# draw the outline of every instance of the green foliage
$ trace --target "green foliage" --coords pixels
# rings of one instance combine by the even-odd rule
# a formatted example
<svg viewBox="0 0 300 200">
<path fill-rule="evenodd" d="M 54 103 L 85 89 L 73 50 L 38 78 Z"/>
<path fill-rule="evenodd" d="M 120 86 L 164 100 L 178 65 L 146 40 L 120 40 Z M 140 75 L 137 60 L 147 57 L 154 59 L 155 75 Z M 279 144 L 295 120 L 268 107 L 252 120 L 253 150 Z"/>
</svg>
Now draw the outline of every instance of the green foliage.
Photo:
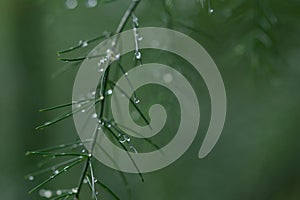
<svg viewBox="0 0 300 200">
<path fill-rule="evenodd" d="M 290 16 L 295 18 L 299 17 L 299 12 L 293 7 L 299 6 L 299 2 L 290 0 L 286 1 L 282 4 L 278 1 L 236 1 L 232 0 L 226 1 L 211 1 L 199 0 L 194 2 L 196 6 L 193 11 L 191 16 L 180 16 L 180 2 L 173 0 L 163 0 L 162 4 L 165 11 L 166 18 L 165 25 L 172 28 L 190 31 L 191 33 L 204 42 L 205 46 L 212 50 L 216 48 L 213 44 L 218 43 L 218 48 L 223 49 L 221 60 L 225 62 L 240 63 L 245 63 L 259 73 L 275 73 L 277 68 L 285 61 L 280 51 L 282 35 L 278 33 L 286 20 L 281 7 L 288 8 L 290 12 Z M 59 189 L 51 199 L 62 199 L 79 198 L 84 183 L 87 184 L 92 194 L 92 199 L 98 199 L 97 186 L 105 189 L 114 199 L 121 199 L 120 197 L 101 181 L 95 177 L 93 166 L 92 150 L 88 153 L 84 148 L 84 143 L 92 143 L 92 147 L 97 137 L 97 128 L 94 137 L 87 141 L 77 141 L 72 143 L 35 151 L 30 151 L 25 155 L 38 155 L 43 157 L 52 161 L 61 157 L 66 160 L 59 161 L 52 166 L 46 167 L 42 164 L 41 169 L 26 176 L 30 181 L 34 177 L 46 174 L 51 175 L 28 192 L 31 193 L 41 189 L 48 183 L 54 180 L 59 176 L 68 172 L 74 167 L 80 165 L 82 172 L 79 176 L 79 183 L 71 189 Z M 128 136 L 121 131 L 119 127 L 126 127 L 126 125 L 119 124 L 115 124 L 113 120 L 106 116 L 105 109 L 109 103 L 106 100 L 106 92 L 109 87 L 113 87 L 121 91 L 130 102 L 133 107 L 141 116 L 144 122 L 150 126 L 149 120 L 135 102 L 138 98 L 136 94 L 131 97 L 123 92 L 121 88 L 115 82 L 112 78 L 115 74 L 110 74 L 110 67 L 113 63 L 108 63 L 108 68 L 100 78 L 97 94 L 100 96 L 94 98 L 77 101 L 39 110 L 42 112 L 57 110 L 64 108 L 69 108 L 74 105 L 82 105 L 74 111 L 69 111 L 60 115 L 56 118 L 37 127 L 36 129 L 43 129 L 70 117 L 84 109 L 89 110 L 92 103 L 99 105 L 100 109 L 97 115 L 99 122 L 99 126 L 106 130 L 106 133 L 110 135 L 117 144 L 127 152 L 135 151 L 134 147 L 129 141 L 125 144 L 119 141 L 123 138 Z M 89 59 L 88 54 L 78 57 L 60 57 L 94 44 L 112 35 L 105 31 L 104 33 L 94 38 L 86 40 L 80 40 L 78 44 L 64 50 L 58 52 L 59 60 L 67 63 L 67 67 L 63 68 L 58 74 L 67 70 L 74 63 L 78 65 L 86 59 Z M 114 33 L 118 33 L 122 31 L 131 17 L 135 19 L 135 10 L 138 6 L 139 0 L 133 0 L 130 4 Z M 119 73 L 126 74 L 126 71 L 121 62 L 117 61 L 116 66 L 118 66 Z M 128 183 L 123 173 L 119 172 L 124 184 L 124 188 L 128 187 Z M 155 148 L 159 150 L 159 146 L 149 139 L 143 139 Z M 138 171 L 138 167 L 128 152 L 128 155 Z M 135 64 L 141 64 L 142 60 L 135 58 Z M 103 58 L 106 55 L 96 55 L 95 57 Z M 139 173 L 141 180 L 144 181 L 143 174 Z M 130 190 L 128 190 L 129 197 L 130 199 Z M 133 26 L 138 26 L 133 22 Z"/>
</svg>

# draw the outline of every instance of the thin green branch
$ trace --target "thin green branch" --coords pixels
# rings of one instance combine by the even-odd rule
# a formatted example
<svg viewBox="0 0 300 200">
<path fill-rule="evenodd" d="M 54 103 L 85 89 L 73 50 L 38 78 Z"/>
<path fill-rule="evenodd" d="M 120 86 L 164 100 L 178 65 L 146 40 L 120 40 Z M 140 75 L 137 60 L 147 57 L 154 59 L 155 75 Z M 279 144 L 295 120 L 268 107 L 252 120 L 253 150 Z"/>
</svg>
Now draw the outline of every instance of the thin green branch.
<svg viewBox="0 0 300 200">
<path fill-rule="evenodd" d="M 47 152 L 31 151 L 33 152 L 28 152 L 27 151 L 26 156 L 33 155 L 40 155 L 44 157 L 70 157 L 68 156 L 73 157 L 71 156 L 77 157 L 75 156 L 80 157 L 87 157 L 89 156 L 85 154 L 73 153 L 61 153 L 51 152 Z"/>
<path fill-rule="evenodd" d="M 143 176 L 138 167 L 136 163 L 129 152 L 128 151 L 125 145 L 119 141 L 119 139 L 117 135 L 106 125 L 107 123 L 103 126 L 112 134 L 112 135 L 115 139 L 121 146 L 123 149 L 127 154 L 133 164 L 139 175 L 143 183 L 144 181 L 144 180 Z"/>
<path fill-rule="evenodd" d="M 75 158 L 73 158 L 69 160 L 62 162 L 56 165 L 54 165 L 50 167 L 34 172 L 29 174 L 25 176 L 25 179 L 30 179 L 28 178 L 33 177 L 43 174 L 50 172 L 52 172 L 58 168 L 65 165 L 69 164 L 78 159 L 77 157 Z"/>
<path fill-rule="evenodd" d="M 73 62 L 82 61 L 86 59 L 89 59 L 101 57 L 106 56 L 103 54 L 99 54 L 101 55 L 87 56 L 80 57 L 74 58 L 57 58 L 60 60 L 64 62 Z"/>
<path fill-rule="evenodd" d="M 141 0 L 132 0 L 131 4 L 130 4 L 122 18 L 116 30 L 116 34 L 119 34 L 124 28 L 131 14 L 133 13 L 140 1 Z M 103 82 L 100 83 L 103 88 L 104 92 L 106 90 L 108 77 L 109 77 L 110 65 L 106 68 L 104 75 L 103 76 Z M 78 189 L 80 192 L 82 185 L 82 183 L 87 172 L 90 160 L 88 159 L 86 162 L 85 168 L 84 169 L 82 173 L 80 181 L 78 185 Z M 106 98 L 105 97 L 101 103 L 101 105 L 99 115 L 99 119 L 102 119 L 103 115 L 104 107 Z M 116 44 L 116 40 L 114 40 L 112 45 L 114 50 Z M 79 192 L 78 192 L 75 197 L 78 198 L 79 196 Z M 103 94 L 103 91 L 101 91 L 101 94 Z M 91 151 L 91 155 L 93 152 L 94 151 Z M 97 134 L 94 136 L 97 137 Z"/>
<path fill-rule="evenodd" d="M 64 169 L 55 174 L 51 176 L 47 179 L 42 182 L 33 188 L 29 191 L 29 194 L 37 190 L 52 180 L 56 177 L 62 174 L 75 166 L 81 162 L 82 162 L 83 158 L 79 158 L 78 160 L 69 165 L 65 167 L 64 168 Z"/>
<path fill-rule="evenodd" d="M 130 102 L 138 112 L 141 116 L 144 121 L 149 127 L 152 131 L 152 128 L 150 124 L 150 123 L 142 112 L 139 108 L 135 101 L 133 100 L 132 100 L 128 94 L 120 87 L 114 82 L 110 80 L 108 80 L 108 83 L 112 85 L 112 86 L 117 88 Z"/>
<path fill-rule="evenodd" d="M 106 185 L 98 179 L 97 180 L 95 183 L 99 185 L 99 186 L 103 188 L 117 200 L 120 200 L 120 198 Z"/>
<path fill-rule="evenodd" d="M 62 50 L 56 53 L 59 55 L 73 51 L 82 47 L 85 47 L 89 45 L 89 44 L 99 40 L 102 39 L 106 38 L 110 36 L 110 33 L 106 32 L 103 33 L 103 34 L 94 38 L 87 40 L 80 40 L 78 44 L 79 45 L 76 45 L 67 49 L 63 50 Z"/>
</svg>

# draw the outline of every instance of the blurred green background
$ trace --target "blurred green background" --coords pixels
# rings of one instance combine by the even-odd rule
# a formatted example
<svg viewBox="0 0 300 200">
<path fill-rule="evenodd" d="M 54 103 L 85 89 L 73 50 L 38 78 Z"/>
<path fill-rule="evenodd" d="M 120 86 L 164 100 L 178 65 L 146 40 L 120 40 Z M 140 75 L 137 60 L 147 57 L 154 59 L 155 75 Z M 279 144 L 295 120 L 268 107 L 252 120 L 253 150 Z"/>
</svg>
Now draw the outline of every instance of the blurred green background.
<svg viewBox="0 0 300 200">
<path fill-rule="evenodd" d="M 197 156 L 208 123 L 210 111 L 208 93 L 201 102 L 201 115 L 204 125 L 200 126 L 199 134 L 191 147 L 181 158 L 171 165 L 159 171 L 146 174 L 144 184 L 136 174 L 126 174 L 132 193 L 132 199 L 156 200 L 183 199 L 199 200 L 247 199 L 268 200 L 300 200 L 300 136 L 299 132 L 300 106 L 300 53 L 300 0 L 270 0 L 258 1 L 246 0 L 210 1 L 214 13 L 208 14 L 209 5 L 207 1 L 201 7 L 201 1 L 193 0 L 186 1 L 178 0 L 143 0 L 137 9 L 136 14 L 139 18 L 141 27 L 154 26 L 171 28 L 182 32 L 192 37 L 205 47 L 217 64 L 224 80 L 228 99 L 228 110 L 226 122 L 221 138 L 209 156 L 201 161 Z M 42 131 L 36 131 L 35 127 L 56 116 L 57 112 L 39 113 L 38 109 L 71 101 L 73 82 L 78 68 L 74 67 L 60 76 L 52 76 L 66 64 L 57 60 L 57 51 L 76 44 L 80 40 L 94 37 L 106 31 L 114 31 L 121 17 L 129 4 L 129 0 L 117 0 L 110 3 L 98 2 L 97 7 L 87 8 L 85 0 L 78 0 L 78 6 L 74 9 L 68 9 L 63 0 L 1 0 L 0 5 L 0 36 L 1 40 L 0 55 L 0 85 L 1 89 L 0 108 L 1 157 L 0 176 L 1 200 L 32 199 L 39 199 L 37 194 L 26 194 L 37 182 L 24 180 L 24 176 L 35 169 L 39 159 L 34 157 L 25 157 L 26 151 L 74 141 L 77 137 L 72 118 Z M 97 175 L 119 195 L 122 199 L 126 199 L 126 190 L 117 172 L 97 163 Z M 77 184 L 77 177 L 81 168 L 77 168 L 73 173 L 49 184 L 46 188 L 73 187 Z M 103 194 L 104 199 L 113 199 L 106 194 Z M 194 77 L 194 81 L 203 81 L 198 77 Z M 130 22 L 126 28 L 131 28 Z"/>
</svg>

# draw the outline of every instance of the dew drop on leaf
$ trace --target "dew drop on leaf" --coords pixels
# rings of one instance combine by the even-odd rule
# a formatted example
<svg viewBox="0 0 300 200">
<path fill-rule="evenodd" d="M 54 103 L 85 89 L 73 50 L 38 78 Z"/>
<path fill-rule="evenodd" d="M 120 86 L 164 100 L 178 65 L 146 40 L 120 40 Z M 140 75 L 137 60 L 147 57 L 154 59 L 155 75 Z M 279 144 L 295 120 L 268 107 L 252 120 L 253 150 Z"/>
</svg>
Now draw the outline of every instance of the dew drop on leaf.
<svg viewBox="0 0 300 200">
<path fill-rule="evenodd" d="M 140 100 L 139 99 L 135 97 L 134 100 L 135 105 L 136 104 L 140 103 Z"/>
<path fill-rule="evenodd" d="M 52 196 L 52 191 L 48 190 L 45 191 L 43 196 L 46 198 L 51 198 Z"/>
<path fill-rule="evenodd" d="M 138 36 L 137 39 L 138 41 L 142 41 L 143 39 L 143 37 L 142 36 Z"/>
<path fill-rule="evenodd" d="M 83 41 L 81 46 L 83 47 L 87 47 L 88 46 L 88 42 L 87 41 Z"/>
<path fill-rule="evenodd" d="M 112 94 L 112 90 L 110 88 L 107 92 L 108 95 L 111 95 Z"/>
<path fill-rule="evenodd" d="M 141 58 L 141 52 L 140 51 L 136 51 L 135 54 L 135 58 L 138 60 L 142 59 Z"/>
<path fill-rule="evenodd" d="M 79 108 L 83 105 L 79 104 L 78 104 L 77 103 L 76 108 Z"/>
<path fill-rule="evenodd" d="M 70 9 L 75 9 L 78 5 L 78 1 L 76 0 L 66 0 L 65 3 L 67 8 Z"/>
<path fill-rule="evenodd" d="M 78 189 L 76 188 L 72 188 L 72 192 L 75 193 L 79 192 L 78 191 Z"/>
<path fill-rule="evenodd" d="M 57 190 L 56 193 L 56 195 L 61 195 L 62 193 L 62 191 L 61 190 Z"/>
<path fill-rule="evenodd" d="M 87 3 L 87 7 L 92 8 L 92 7 L 96 7 L 98 2 L 97 0 L 88 0 Z"/>
<path fill-rule="evenodd" d="M 100 73 L 104 71 L 105 70 L 101 67 L 102 68 L 98 68 L 98 72 L 100 72 Z"/>
</svg>

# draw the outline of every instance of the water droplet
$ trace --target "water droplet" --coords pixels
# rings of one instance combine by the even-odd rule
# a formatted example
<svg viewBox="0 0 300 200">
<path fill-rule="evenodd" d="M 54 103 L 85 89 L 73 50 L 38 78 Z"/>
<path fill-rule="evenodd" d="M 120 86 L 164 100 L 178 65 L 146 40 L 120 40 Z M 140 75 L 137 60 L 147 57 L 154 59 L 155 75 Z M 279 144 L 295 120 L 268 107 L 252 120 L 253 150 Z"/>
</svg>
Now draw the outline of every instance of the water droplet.
<svg viewBox="0 0 300 200">
<path fill-rule="evenodd" d="M 92 115 L 93 120 L 94 119 L 97 118 L 97 114 L 95 113 L 93 114 Z"/>
<path fill-rule="evenodd" d="M 96 7 L 98 2 L 97 0 L 88 0 L 87 3 L 87 7 L 92 8 L 92 7 Z"/>
<path fill-rule="evenodd" d="M 83 41 L 81 45 L 83 47 L 87 47 L 88 46 L 88 42 L 87 41 Z"/>
<path fill-rule="evenodd" d="M 57 190 L 56 193 L 56 195 L 61 195 L 62 193 L 62 191 L 61 190 Z"/>
<path fill-rule="evenodd" d="M 107 127 L 110 128 L 111 128 L 111 124 L 108 124 Z"/>
<path fill-rule="evenodd" d="M 101 120 L 98 120 L 98 122 L 102 127 L 104 124 L 105 123 Z"/>
<path fill-rule="evenodd" d="M 134 100 L 135 105 L 136 104 L 140 103 L 140 100 L 139 99 L 135 97 Z"/>
<path fill-rule="evenodd" d="M 88 157 L 92 157 L 92 154 L 88 154 Z"/>
<path fill-rule="evenodd" d="M 45 191 L 46 190 L 42 189 L 40 190 L 39 191 L 39 195 L 42 197 L 44 197 Z"/>
<path fill-rule="evenodd" d="M 83 113 L 87 110 L 84 109 L 82 109 L 81 112 Z"/>
<path fill-rule="evenodd" d="M 102 68 L 98 68 L 98 72 L 100 72 L 100 73 L 104 71 L 104 68 L 100 67 Z"/>
<path fill-rule="evenodd" d="M 139 25 L 138 19 L 135 15 L 132 20 L 134 24 L 135 27 L 138 27 Z"/>
<path fill-rule="evenodd" d="M 123 143 L 127 142 L 131 142 L 129 141 L 131 140 L 129 136 L 125 134 L 118 136 L 120 137 L 119 142 Z"/>
<path fill-rule="evenodd" d="M 108 95 L 111 95 L 112 94 L 112 90 L 110 88 L 107 92 Z"/>
<path fill-rule="evenodd" d="M 76 108 L 79 108 L 83 105 L 79 104 L 78 104 L 77 103 Z"/>
<path fill-rule="evenodd" d="M 28 180 L 33 181 L 34 179 L 34 177 L 33 176 L 29 176 L 28 179 Z"/>
<path fill-rule="evenodd" d="M 120 54 L 119 53 L 115 55 L 115 60 L 119 60 L 120 58 Z"/>
<path fill-rule="evenodd" d="M 143 39 L 143 37 L 139 35 L 138 35 L 137 39 L 138 41 L 142 41 Z"/>
<path fill-rule="evenodd" d="M 59 174 L 59 170 L 55 170 L 54 173 L 55 175 Z"/>
<path fill-rule="evenodd" d="M 66 0 L 65 3 L 67 8 L 70 9 L 75 9 L 78 5 L 78 1 L 76 0 Z"/>
<path fill-rule="evenodd" d="M 109 55 L 113 54 L 113 51 L 111 49 L 107 49 L 106 52 L 107 55 Z"/>
<path fill-rule="evenodd" d="M 87 184 L 88 182 L 89 181 L 85 178 L 83 181 L 84 184 Z"/>
<path fill-rule="evenodd" d="M 94 179 L 95 184 L 98 180 L 96 179 Z"/>
<path fill-rule="evenodd" d="M 85 153 L 87 151 L 84 149 L 80 152 Z"/>
<path fill-rule="evenodd" d="M 135 54 L 135 58 L 138 60 L 142 59 L 141 58 L 141 52 L 140 51 L 136 51 Z"/>
<path fill-rule="evenodd" d="M 126 141 L 123 139 L 119 139 L 120 144 L 121 143 L 124 143 Z"/>
<path fill-rule="evenodd" d="M 52 196 L 52 191 L 48 190 L 45 191 L 43 196 L 46 198 L 51 198 Z"/>
<path fill-rule="evenodd" d="M 75 193 L 75 195 L 78 191 L 78 189 L 76 188 L 72 188 L 72 193 Z"/>
<path fill-rule="evenodd" d="M 128 76 L 128 73 L 126 71 L 125 76 Z"/>
<path fill-rule="evenodd" d="M 98 64 L 98 66 L 100 66 L 104 64 L 108 59 L 105 57 L 101 59 L 100 60 Z"/>
<path fill-rule="evenodd" d="M 104 96 L 100 96 L 99 99 L 102 100 L 104 99 Z"/>
<path fill-rule="evenodd" d="M 213 9 L 209 9 L 209 13 L 211 14 L 215 11 Z"/>
</svg>

